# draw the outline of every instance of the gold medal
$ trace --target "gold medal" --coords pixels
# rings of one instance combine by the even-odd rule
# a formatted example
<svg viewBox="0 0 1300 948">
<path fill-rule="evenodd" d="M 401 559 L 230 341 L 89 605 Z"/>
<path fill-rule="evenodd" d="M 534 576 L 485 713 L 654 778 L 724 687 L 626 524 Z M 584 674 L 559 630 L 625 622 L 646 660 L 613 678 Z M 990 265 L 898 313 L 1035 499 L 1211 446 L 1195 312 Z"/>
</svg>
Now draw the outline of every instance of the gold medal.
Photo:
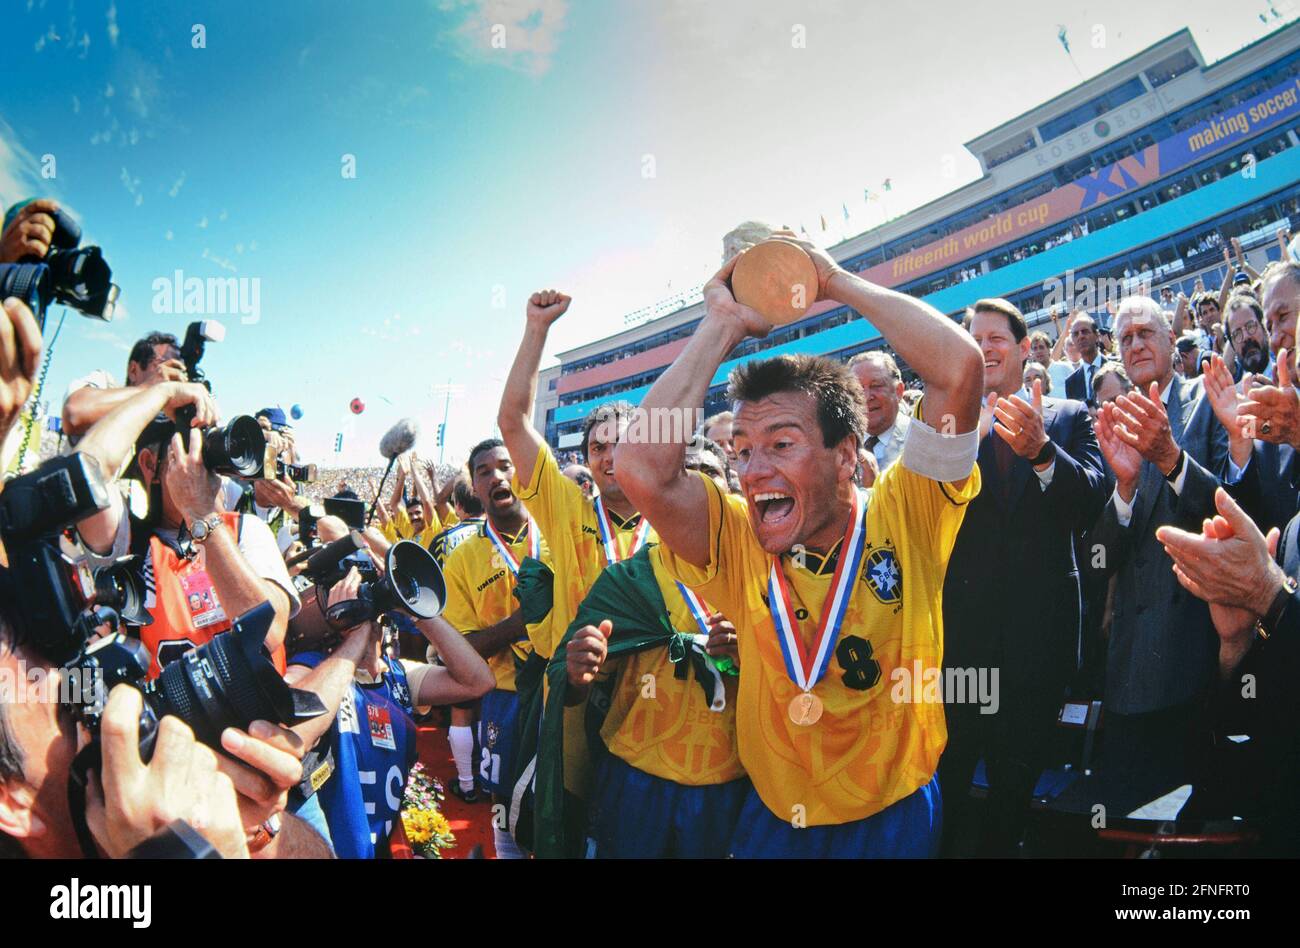
<svg viewBox="0 0 1300 948">
<path fill-rule="evenodd" d="M 788 706 L 788 714 L 793 723 L 800 726 L 810 726 L 816 723 L 821 718 L 823 711 L 823 704 L 820 698 L 810 692 L 801 692 L 792 699 Z"/>
</svg>

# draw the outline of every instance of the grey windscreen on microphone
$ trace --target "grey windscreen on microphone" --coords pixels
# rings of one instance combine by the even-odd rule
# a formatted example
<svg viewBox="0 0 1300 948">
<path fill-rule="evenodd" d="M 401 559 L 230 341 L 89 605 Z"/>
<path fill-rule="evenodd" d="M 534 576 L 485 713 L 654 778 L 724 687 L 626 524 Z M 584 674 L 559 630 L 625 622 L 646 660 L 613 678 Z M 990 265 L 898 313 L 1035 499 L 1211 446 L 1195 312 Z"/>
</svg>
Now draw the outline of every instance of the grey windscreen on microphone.
<svg viewBox="0 0 1300 948">
<path fill-rule="evenodd" d="M 413 418 L 401 418 L 381 439 L 379 449 L 382 456 L 386 459 L 391 460 L 412 449 L 418 436 L 418 424 Z"/>
</svg>

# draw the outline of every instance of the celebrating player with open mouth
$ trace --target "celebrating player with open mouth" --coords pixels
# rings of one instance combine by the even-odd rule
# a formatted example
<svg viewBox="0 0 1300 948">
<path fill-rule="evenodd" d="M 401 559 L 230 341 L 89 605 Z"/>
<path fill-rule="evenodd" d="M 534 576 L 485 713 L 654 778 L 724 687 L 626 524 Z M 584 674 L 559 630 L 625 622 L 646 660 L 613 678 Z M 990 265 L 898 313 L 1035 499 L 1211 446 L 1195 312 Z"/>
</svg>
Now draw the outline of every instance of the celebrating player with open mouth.
<svg viewBox="0 0 1300 948">
<path fill-rule="evenodd" d="M 907 436 L 901 460 L 881 474 L 870 494 L 859 492 L 852 481 L 863 434 L 863 392 L 850 371 L 832 359 L 801 356 L 752 361 L 733 372 L 734 442 L 744 499 L 728 496 L 708 478 L 682 470 L 682 443 L 624 442 L 615 456 L 626 495 L 658 528 L 669 570 L 732 620 L 738 631 L 741 674 L 736 726 L 741 760 L 754 785 L 730 847 L 734 856 L 932 856 L 939 841 L 941 807 L 935 770 L 946 740 L 942 702 L 894 701 L 894 669 L 942 666 L 942 586 L 945 569 L 967 502 L 978 493 L 977 445 L 983 357 L 961 327 L 914 298 L 873 285 L 842 269 L 812 244 L 799 243 L 816 263 L 819 299 L 835 300 L 865 315 L 925 382 L 925 394 Z M 739 256 L 724 266 L 705 288 L 707 313 L 686 348 L 645 397 L 642 412 L 699 408 L 718 368 L 737 344 L 772 328 L 756 311 L 736 302 L 727 282 Z"/>
</svg>

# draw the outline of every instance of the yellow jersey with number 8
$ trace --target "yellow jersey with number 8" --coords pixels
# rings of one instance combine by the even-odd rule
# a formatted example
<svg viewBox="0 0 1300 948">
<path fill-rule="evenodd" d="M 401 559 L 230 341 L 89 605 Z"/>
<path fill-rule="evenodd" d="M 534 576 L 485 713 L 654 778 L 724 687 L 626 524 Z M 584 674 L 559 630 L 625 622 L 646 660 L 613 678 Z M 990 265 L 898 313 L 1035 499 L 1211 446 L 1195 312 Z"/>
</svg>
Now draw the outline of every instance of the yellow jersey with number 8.
<svg viewBox="0 0 1300 948">
<path fill-rule="evenodd" d="M 942 700 L 915 701 L 916 691 L 898 686 L 916 670 L 942 668 L 942 589 L 947 563 L 968 503 L 980 490 L 978 467 L 961 483 L 939 483 L 908 470 L 900 461 L 879 474 L 867 500 L 864 547 L 838 638 L 824 676 L 811 690 L 824 706 L 819 721 L 801 725 L 792 720 L 789 704 L 801 692 L 789 677 L 768 602 L 770 559 L 753 534 L 743 498 L 723 494 L 714 482 L 702 474 L 709 506 L 710 561 L 703 570 L 664 550 L 667 571 L 691 586 L 735 624 L 738 633 L 741 676 L 736 725 L 740 759 L 762 801 L 777 818 L 804 826 L 840 824 L 867 818 L 917 790 L 931 780 L 947 738 Z M 806 647 L 811 648 L 833 576 L 833 568 L 809 567 L 807 554 L 795 558 L 787 554 L 779 558 L 789 585 L 792 612 Z"/>
</svg>

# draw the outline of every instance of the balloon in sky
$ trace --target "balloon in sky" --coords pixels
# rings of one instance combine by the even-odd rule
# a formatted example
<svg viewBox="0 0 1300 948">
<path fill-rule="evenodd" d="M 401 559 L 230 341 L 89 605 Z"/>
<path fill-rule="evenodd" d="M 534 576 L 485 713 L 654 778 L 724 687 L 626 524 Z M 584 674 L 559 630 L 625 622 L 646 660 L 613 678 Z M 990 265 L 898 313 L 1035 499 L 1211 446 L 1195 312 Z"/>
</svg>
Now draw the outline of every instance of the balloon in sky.
<svg viewBox="0 0 1300 948">
<path fill-rule="evenodd" d="M 358 397 L 351 401 L 350 406 L 352 413 L 359 415 L 365 410 L 364 402 Z"/>
<path fill-rule="evenodd" d="M 294 404 L 291 408 L 290 415 L 295 420 L 300 420 L 303 416 L 303 408 L 298 404 Z"/>
</svg>

